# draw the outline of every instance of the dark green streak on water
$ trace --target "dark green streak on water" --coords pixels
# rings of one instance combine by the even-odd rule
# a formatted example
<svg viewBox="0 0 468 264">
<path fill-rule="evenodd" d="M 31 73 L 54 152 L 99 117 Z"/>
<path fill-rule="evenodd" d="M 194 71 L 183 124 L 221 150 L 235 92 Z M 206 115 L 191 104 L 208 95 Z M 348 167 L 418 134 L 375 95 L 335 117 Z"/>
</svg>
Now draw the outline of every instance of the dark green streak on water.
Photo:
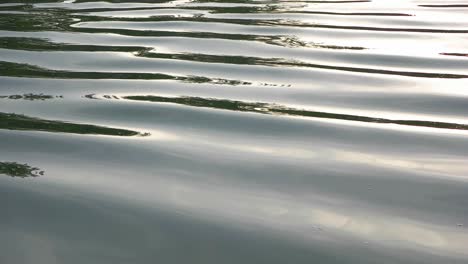
<svg viewBox="0 0 468 264">
<path fill-rule="evenodd" d="M 451 123 L 413 120 L 395 120 L 362 116 L 321 112 L 296 109 L 282 106 L 264 103 L 252 103 L 237 101 L 214 99 L 210 98 L 210 99 L 195 97 L 177 97 L 173 98 L 169 97 L 153 96 L 127 96 L 123 98 L 130 100 L 143 101 L 166 103 L 172 103 L 190 106 L 199 107 L 212 108 L 226 110 L 267 114 L 285 115 L 307 117 L 344 120 L 353 121 L 374 123 L 395 124 L 411 126 L 431 127 L 434 128 L 453 129 L 468 130 L 468 125 Z"/>
<path fill-rule="evenodd" d="M 438 78 L 457 79 L 468 78 L 468 75 L 460 74 L 434 73 L 420 72 L 398 71 L 368 68 L 348 67 L 328 65 L 308 63 L 305 62 L 284 60 L 279 58 L 262 58 L 238 56 L 222 56 L 198 54 L 162 54 L 147 52 L 143 52 L 138 56 L 154 58 L 163 58 L 180 60 L 197 61 L 212 63 L 223 63 L 232 64 L 253 65 L 274 66 L 285 67 L 303 67 L 333 70 L 352 72 L 376 74 L 397 75 L 411 77 Z"/>
<path fill-rule="evenodd" d="M 225 85 L 248 85 L 252 83 L 239 80 L 231 80 L 219 78 L 211 78 L 200 76 L 174 76 L 158 73 L 142 73 L 98 72 L 80 72 L 68 71 L 54 70 L 38 67 L 33 65 L 0 61 L 0 70 L 3 76 L 37 78 L 75 79 L 129 79 L 152 80 L 177 80 L 189 83 L 205 83 Z"/>
<path fill-rule="evenodd" d="M 148 48 L 143 47 L 133 46 L 112 46 L 90 45 L 76 45 L 64 43 L 54 43 L 49 41 L 45 39 L 36 38 L 14 37 L 4 37 L 0 39 L 0 48 L 9 49 L 23 50 L 38 51 L 84 51 L 97 52 L 101 51 L 114 52 L 141 52 Z"/>
<path fill-rule="evenodd" d="M 83 124 L 77 124 L 58 121 L 35 118 L 22 115 L 6 113 L 0 113 L 0 129 L 28 131 L 40 131 L 60 133 L 83 134 L 118 136 L 125 136 L 148 135 L 134 131 L 122 129 L 111 128 L 99 126 Z"/>
<path fill-rule="evenodd" d="M 64 78 L 87 79 L 136 79 L 167 80 L 176 79 L 176 77 L 171 76 L 163 74 L 141 73 L 126 73 L 104 72 L 79 72 L 55 70 L 52 70 L 35 66 L 34 65 L 15 63 L 0 61 L 0 70 L 3 76 L 21 77 L 40 78 Z"/>
</svg>

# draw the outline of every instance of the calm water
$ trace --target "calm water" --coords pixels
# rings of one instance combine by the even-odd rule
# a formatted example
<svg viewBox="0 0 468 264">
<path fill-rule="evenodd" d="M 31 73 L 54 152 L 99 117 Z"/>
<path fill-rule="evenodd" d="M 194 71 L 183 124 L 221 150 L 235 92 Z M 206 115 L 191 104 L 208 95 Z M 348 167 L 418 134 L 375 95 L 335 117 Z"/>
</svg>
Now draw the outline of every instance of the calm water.
<svg viewBox="0 0 468 264">
<path fill-rule="evenodd" d="M 252 0 L 28 1 L 0 0 L 0 263 L 5 264 L 115 264 L 180 263 L 403 264 L 468 264 L 468 1 L 379 0 L 367 1 Z"/>
</svg>

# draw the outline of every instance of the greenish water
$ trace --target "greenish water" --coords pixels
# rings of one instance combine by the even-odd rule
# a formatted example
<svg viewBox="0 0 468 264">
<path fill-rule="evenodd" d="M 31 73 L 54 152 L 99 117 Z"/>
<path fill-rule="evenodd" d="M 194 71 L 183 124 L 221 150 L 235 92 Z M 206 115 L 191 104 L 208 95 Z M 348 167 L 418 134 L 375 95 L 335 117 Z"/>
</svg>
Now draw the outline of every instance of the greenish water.
<svg viewBox="0 0 468 264">
<path fill-rule="evenodd" d="M 468 264 L 468 6 L 465 1 L 385 0 L 361 1 L 258 0 L 34 1 L 0 0 L 0 202 L 0 264 L 204 263 L 437 264 Z"/>
</svg>

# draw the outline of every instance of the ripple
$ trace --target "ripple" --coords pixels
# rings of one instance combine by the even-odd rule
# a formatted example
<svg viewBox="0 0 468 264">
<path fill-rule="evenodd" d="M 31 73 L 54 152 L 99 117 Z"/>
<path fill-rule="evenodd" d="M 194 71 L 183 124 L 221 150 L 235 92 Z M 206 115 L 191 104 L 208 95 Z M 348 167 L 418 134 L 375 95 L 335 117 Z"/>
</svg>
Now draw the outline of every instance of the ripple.
<svg viewBox="0 0 468 264">
<path fill-rule="evenodd" d="M 177 97 L 173 98 L 169 97 L 153 96 L 126 96 L 123 98 L 129 100 L 165 103 L 171 103 L 197 107 L 201 107 L 218 109 L 245 112 L 251 112 L 265 114 L 282 115 L 308 117 L 318 118 L 346 120 L 353 121 L 374 123 L 395 124 L 410 126 L 416 126 L 438 128 L 449 129 L 468 130 L 468 124 L 461 124 L 429 121 L 407 120 L 396 120 L 363 116 L 343 114 L 312 111 L 291 108 L 275 104 L 261 103 L 258 102 L 254 103 L 209 98 L 189 97 Z"/>
<path fill-rule="evenodd" d="M 59 133 L 83 134 L 116 136 L 147 136 L 149 133 L 140 133 L 135 131 L 129 130 L 84 124 L 78 124 L 52 120 L 48 120 L 10 113 L 0 113 L 0 129 L 27 131 L 39 131 Z"/>
<path fill-rule="evenodd" d="M 0 220 L 1 263 L 236 263 L 325 263 L 348 264 L 467 263 L 468 234 L 460 232 L 468 222 L 468 116 L 468 26 L 465 1 L 327 0 L 43 0 L 34 1 L 6 0 L 0 3 L 0 201 L 6 201 Z"/>
</svg>

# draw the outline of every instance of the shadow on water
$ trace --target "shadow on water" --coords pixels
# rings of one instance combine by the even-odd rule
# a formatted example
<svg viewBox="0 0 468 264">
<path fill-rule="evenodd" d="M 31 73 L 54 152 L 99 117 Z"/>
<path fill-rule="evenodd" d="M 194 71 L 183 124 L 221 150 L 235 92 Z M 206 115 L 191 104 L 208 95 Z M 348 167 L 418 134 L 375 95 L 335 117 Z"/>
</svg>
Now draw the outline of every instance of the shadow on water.
<svg viewBox="0 0 468 264">
<path fill-rule="evenodd" d="M 106 135 L 109 136 L 148 136 L 148 133 L 140 133 L 135 131 L 123 129 L 111 128 L 107 127 L 83 124 L 77 124 L 59 121 L 41 119 L 10 113 L 0 113 L 0 129 L 10 130 L 31 131 L 38 131 L 62 133 L 81 134 Z"/>
<path fill-rule="evenodd" d="M 24 178 L 35 177 L 43 176 L 45 172 L 39 168 L 35 167 L 32 167 L 27 164 L 22 164 L 15 162 L 0 162 L 0 175 L 6 175 L 12 177 Z"/>
<path fill-rule="evenodd" d="M 254 103 L 207 98 L 193 97 L 171 97 L 151 96 L 147 96 L 127 96 L 122 98 L 129 100 L 154 102 L 165 103 L 171 103 L 196 107 L 212 108 L 226 110 L 245 112 L 250 112 L 263 114 L 282 115 L 331 119 L 335 119 L 353 121 L 375 123 L 394 124 L 425 127 L 449 129 L 468 130 L 468 124 L 461 124 L 442 122 L 411 120 L 399 120 L 353 115 L 333 113 L 313 111 L 291 108 L 280 105 L 256 102 Z"/>
</svg>

